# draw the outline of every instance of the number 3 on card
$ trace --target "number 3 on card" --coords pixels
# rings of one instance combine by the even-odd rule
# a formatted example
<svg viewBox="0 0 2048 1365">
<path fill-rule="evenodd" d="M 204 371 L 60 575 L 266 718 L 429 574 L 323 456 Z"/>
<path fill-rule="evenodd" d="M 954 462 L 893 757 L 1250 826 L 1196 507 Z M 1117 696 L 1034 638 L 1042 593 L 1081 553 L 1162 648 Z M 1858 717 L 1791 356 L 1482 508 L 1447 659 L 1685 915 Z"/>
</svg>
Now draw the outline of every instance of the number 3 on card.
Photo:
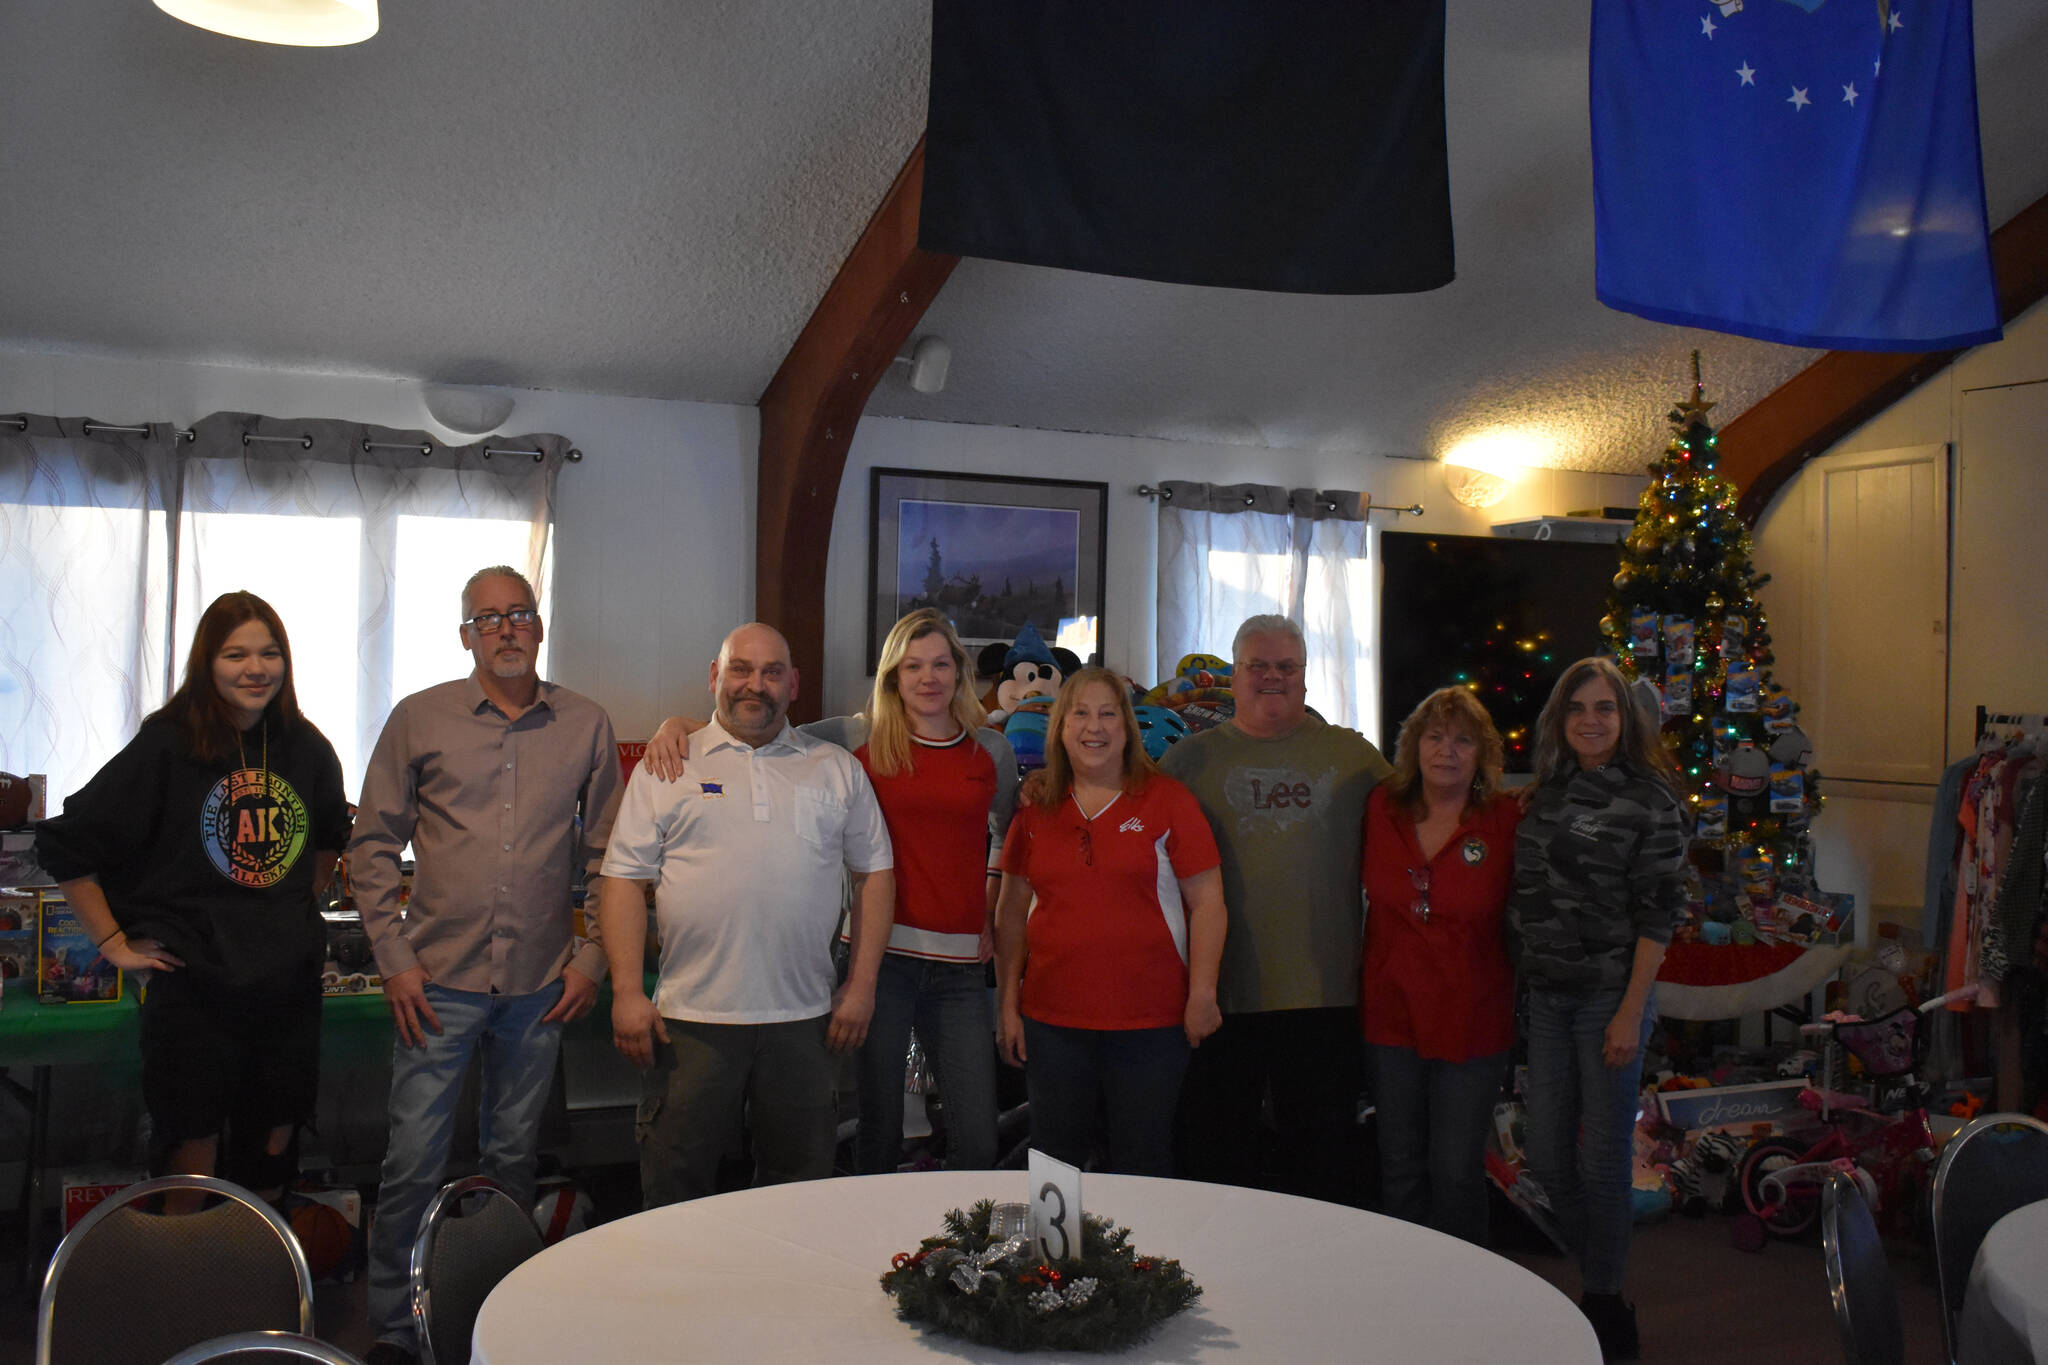
<svg viewBox="0 0 2048 1365">
<path fill-rule="evenodd" d="M 1080 1255 L 1082 1223 L 1081 1173 L 1078 1168 L 1033 1149 L 1029 1152 L 1030 1216 L 1030 1234 L 1041 1258 L 1049 1264 Z"/>
</svg>

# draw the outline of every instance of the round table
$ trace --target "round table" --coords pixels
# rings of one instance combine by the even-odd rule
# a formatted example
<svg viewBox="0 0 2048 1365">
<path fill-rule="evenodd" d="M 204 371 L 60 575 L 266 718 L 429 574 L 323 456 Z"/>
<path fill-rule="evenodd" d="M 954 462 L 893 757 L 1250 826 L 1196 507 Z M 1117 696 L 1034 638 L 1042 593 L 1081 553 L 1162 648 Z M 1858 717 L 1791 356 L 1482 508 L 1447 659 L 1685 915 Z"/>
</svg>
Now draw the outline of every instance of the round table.
<svg viewBox="0 0 2048 1365">
<path fill-rule="evenodd" d="M 1984 1238 L 1969 1276 L 1957 1325 L 1957 1354 L 1960 1365 L 2004 1365 L 2048 1361 L 2048 1199 L 2021 1206 L 1997 1221 Z"/>
<path fill-rule="evenodd" d="M 1018 1356 L 917 1329 L 898 1320 L 878 1280 L 893 1256 L 940 1230 L 944 1213 L 984 1198 L 1022 1201 L 1027 1189 L 1023 1172 L 935 1172 L 848 1178 L 754 1189 L 648 1211 L 572 1236 L 516 1268 L 490 1295 L 479 1315 L 472 1346 L 479 1365 L 556 1365 L 565 1360 L 674 1361 L 1015 1360 Z M 1087 1174 L 1081 1188 L 1086 1209 L 1131 1228 L 1139 1252 L 1178 1258 L 1204 1292 L 1195 1304 L 1122 1359 L 1233 1361 L 1349 1359 L 1417 1360 L 1599 1362 L 1592 1327 L 1571 1301 L 1543 1280 L 1502 1257 L 1433 1231 L 1351 1208 L 1267 1192 L 1153 1178 Z"/>
</svg>

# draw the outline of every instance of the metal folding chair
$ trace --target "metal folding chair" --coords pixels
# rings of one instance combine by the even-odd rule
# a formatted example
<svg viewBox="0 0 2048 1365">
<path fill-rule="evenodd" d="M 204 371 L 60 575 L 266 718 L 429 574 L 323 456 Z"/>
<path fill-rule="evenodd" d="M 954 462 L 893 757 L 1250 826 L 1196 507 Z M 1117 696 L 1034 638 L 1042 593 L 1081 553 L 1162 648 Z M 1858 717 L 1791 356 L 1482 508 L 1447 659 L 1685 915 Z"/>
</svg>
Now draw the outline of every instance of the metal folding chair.
<svg viewBox="0 0 2048 1365">
<path fill-rule="evenodd" d="M 1945 1348 L 1951 1361 L 1956 1360 L 1958 1322 L 1969 1274 L 1985 1236 L 1999 1219 L 2016 1208 L 2048 1197 L 2048 1124 L 2019 1113 L 1994 1113 L 1973 1120 L 1945 1145 L 1935 1172 L 1932 1216 Z"/>
<path fill-rule="evenodd" d="M 1842 1171 L 1830 1173 L 1822 1190 L 1822 1237 L 1827 1277 L 1847 1365 L 1904 1365 L 1903 1329 L 1889 1267 L 1871 1211 L 1854 1179 Z"/>
<path fill-rule="evenodd" d="M 314 1362 L 318 1365 L 364 1365 L 358 1358 L 327 1343 L 296 1333 L 269 1331 L 231 1333 L 196 1345 L 165 1361 L 163 1365 L 297 1365 L 301 1362 Z"/>
<path fill-rule="evenodd" d="M 271 1328 L 310 1334 L 313 1326 L 313 1283 L 302 1249 L 283 1219 L 260 1197 L 231 1182 L 203 1176 L 177 1175 L 139 1182 L 99 1203 L 63 1240 L 48 1268 L 38 1308 L 36 1365 L 155 1365 L 195 1343 L 233 1332 Z M 143 1205 L 159 1196 L 183 1191 L 209 1196 L 208 1205 L 185 1213 L 148 1211 Z"/>
<path fill-rule="evenodd" d="M 468 1361 L 476 1317 L 486 1297 L 511 1270 L 544 1248 L 533 1218 L 501 1186 L 481 1175 L 454 1181 L 439 1190 L 423 1216 L 411 1259 L 412 1302 L 422 1365 L 457 1365 Z"/>
</svg>

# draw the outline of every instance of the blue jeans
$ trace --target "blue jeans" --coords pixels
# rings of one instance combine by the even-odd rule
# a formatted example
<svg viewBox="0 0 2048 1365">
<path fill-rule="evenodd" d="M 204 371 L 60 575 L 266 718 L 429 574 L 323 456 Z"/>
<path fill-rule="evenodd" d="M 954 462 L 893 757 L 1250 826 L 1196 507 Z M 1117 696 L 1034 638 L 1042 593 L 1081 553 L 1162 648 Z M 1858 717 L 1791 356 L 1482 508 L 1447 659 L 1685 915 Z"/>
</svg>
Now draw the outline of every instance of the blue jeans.
<svg viewBox="0 0 2048 1365">
<path fill-rule="evenodd" d="M 1567 1241 L 1580 1257 L 1584 1293 L 1620 1294 L 1633 1216 L 1632 1189 L 1633 1134 L 1639 1103 L 1642 1050 L 1625 1067 L 1609 1068 L 1603 1060 L 1603 1039 L 1624 995 L 1620 987 L 1591 993 L 1560 993 L 1532 987 L 1529 1000 L 1526 1136 L 1529 1170 L 1547 1194 Z M 1641 1041 L 1647 1043 L 1656 1019 L 1654 996 L 1644 1009 Z"/>
<path fill-rule="evenodd" d="M 1100 1111 L 1108 1153 L 1107 1172 L 1172 1177 L 1174 1116 L 1191 1052 L 1182 1027 L 1118 1030 L 1090 1030 L 1051 1025 L 1023 1018 L 1033 1146 L 1076 1167 L 1084 1167 L 1095 1146 Z"/>
<path fill-rule="evenodd" d="M 1411 1048 L 1368 1044 L 1366 1050 L 1378 1122 L 1382 1168 L 1382 1196 L 1385 1213 L 1485 1246 L 1488 1242 L 1488 1201 L 1484 1165 L 1485 1144 L 1506 1069 L 1506 1052 L 1461 1062 L 1426 1059 Z"/>
<path fill-rule="evenodd" d="M 473 1049 L 483 1047 L 478 1138 L 481 1173 L 503 1185 L 523 1208 L 533 1204 L 539 1127 L 559 1051 L 561 1024 L 539 1022 L 560 1001 L 564 987 L 559 979 L 535 993 L 518 995 L 457 991 L 429 982 L 423 989 L 444 1031 L 426 1034 L 422 1048 L 394 1042 L 389 1110 L 390 1130 L 369 1243 L 369 1320 L 375 1339 L 415 1348 L 410 1292 L 410 1256 L 425 1210 L 446 1176 L 458 1100 Z"/>
<path fill-rule="evenodd" d="M 854 1153 L 857 1174 L 891 1173 L 898 1169 L 902 1150 L 905 1069 L 909 1035 L 914 1026 L 934 1069 L 944 1109 L 946 1128 L 946 1166 L 950 1169 L 990 1169 L 996 1160 L 996 1082 L 993 1022 L 983 964 L 935 962 L 892 952 L 884 955 L 877 981 L 875 1006 L 866 1039 L 859 1052 L 859 1126 Z"/>
</svg>

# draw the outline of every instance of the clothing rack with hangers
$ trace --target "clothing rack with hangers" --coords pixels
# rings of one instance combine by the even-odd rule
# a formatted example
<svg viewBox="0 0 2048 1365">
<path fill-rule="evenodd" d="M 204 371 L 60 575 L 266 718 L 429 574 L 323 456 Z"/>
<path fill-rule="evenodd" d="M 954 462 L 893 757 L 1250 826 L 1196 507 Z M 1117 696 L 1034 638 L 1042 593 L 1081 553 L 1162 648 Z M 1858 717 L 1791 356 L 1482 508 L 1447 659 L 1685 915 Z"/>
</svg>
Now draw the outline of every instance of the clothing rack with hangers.
<svg viewBox="0 0 2048 1365">
<path fill-rule="evenodd" d="M 2037 740 L 2048 734 L 2048 713 L 2021 713 L 1993 711 L 1982 705 L 1975 707 L 1975 742 L 1981 747 L 1987 739 L 2010 742 L 2022 739 Z"/>
</svg>

